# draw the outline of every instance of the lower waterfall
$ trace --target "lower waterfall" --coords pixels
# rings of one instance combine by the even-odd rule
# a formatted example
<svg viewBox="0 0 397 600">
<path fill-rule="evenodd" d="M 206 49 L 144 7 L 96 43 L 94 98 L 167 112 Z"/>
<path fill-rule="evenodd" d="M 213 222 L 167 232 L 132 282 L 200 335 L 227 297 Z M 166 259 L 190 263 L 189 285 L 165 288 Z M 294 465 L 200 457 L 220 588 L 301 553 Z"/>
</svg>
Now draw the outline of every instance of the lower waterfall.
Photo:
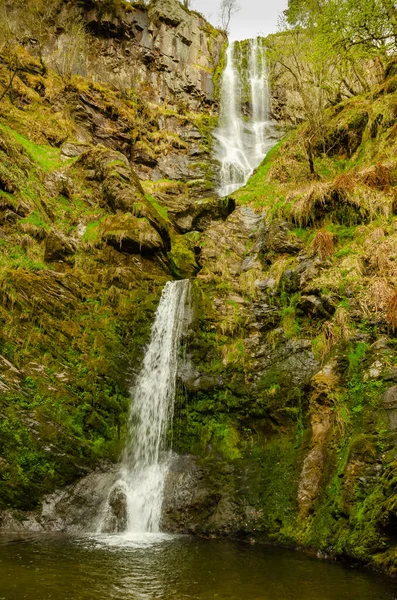
<svg viewBox="0 0 397 600">
<path fill-rule="evenodd" d="M 104 511 L 98 528 L 99 532 L 155 533 L 160 531 L 160 522 L 165 480 L 171 459 L 171 451 L 167 446 L 166 439 L 173 417 L 178 357 L 188 301 L 190 284 L 189 280 L 167 282 L 163 290 L 152 328 L 150 341 L 146 351 L 142 367 L 131 393 L 132 400 L 128 428 L 128 438 L 119 468 L 119 478 L 110 491 Z"/>
</svg>

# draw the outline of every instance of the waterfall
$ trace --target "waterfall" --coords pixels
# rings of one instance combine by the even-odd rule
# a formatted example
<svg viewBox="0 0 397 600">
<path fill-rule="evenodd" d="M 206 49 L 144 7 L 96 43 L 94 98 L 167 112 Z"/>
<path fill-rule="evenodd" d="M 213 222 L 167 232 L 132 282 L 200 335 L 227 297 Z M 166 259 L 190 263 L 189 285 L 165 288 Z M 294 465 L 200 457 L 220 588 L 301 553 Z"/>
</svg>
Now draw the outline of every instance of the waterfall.
<svg viewBox="0 0 397 600">
<path fill-rule="evenodd" d="M 166 440 L 173 416 L 178 356 L 188 300 L 190 280 L 167 282 L 163 291 L 152 328 L 150 342 L 146 351 L 141 371 L 131 392 L 132 401 L 129 419 L 128 438 L 120 465 L 118 480 L 110 491 L 99 527 L 99 532 L 157 533 L 159 529 L 165 480 L 170 463 L 171 451 L 167 446 Z"/>
<path fill-rule="evenodd" d="M 274 139 L 271 135 L 272 124 L 269 120 L 269 87 L 265 49 L 261 38 L 248 40 L 246 47 L 237 42 L 229 46 L 226 53 L 226 66 L 223 74 L 221 86 L 221 99 L 219 127 L 214 135 L 216 142 L 216 157 L 220 164 L 220 185 L 218 191 L 220 196 L 227 196 L 245 184 L 254 170 L 261 162 L 270 148 L 274 143 Z"/>
</svg>

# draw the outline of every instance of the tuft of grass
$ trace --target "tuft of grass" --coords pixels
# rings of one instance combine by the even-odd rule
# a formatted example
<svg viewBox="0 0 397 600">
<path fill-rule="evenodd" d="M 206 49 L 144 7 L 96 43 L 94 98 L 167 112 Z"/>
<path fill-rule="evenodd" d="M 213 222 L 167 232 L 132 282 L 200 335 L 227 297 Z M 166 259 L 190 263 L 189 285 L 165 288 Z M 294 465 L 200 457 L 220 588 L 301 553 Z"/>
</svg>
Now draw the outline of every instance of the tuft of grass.
<svg viewBox="0 0 397 600">
<path fill-rule="evenodd" d="M 388 299 L 386 303 L 386 320 L 392 327 L 393 331 L 395 331 L 397 327 L 397 291 L 396 290 Z"/>
<path fill-rule="evenodd" d="M 322 230 L 318 230 L 320 231 L 316 231 L 314 238 L 312 242 L 312 252 L 317 255 L 323 260 L 332 256 L 334 252 L 334 237 L 332 233 Z"/>
</svg>

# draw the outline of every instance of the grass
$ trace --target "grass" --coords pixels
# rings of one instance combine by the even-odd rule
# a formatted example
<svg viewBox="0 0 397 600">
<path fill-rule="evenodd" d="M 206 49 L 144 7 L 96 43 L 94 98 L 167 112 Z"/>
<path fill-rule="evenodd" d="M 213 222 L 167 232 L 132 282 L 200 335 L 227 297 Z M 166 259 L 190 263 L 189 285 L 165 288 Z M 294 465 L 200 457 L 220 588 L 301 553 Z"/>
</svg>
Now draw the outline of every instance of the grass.
<svg viewBox="0 0 397 600">
<path fill-rule="evenodd" d="M 6 125 L 0 123 L 0 128 L 11 135 L 27 152 L 32 159 L 46 172 L 51 172 L 65 165 L 61 160 L 61 153 L 60 149 L 49 146 L 40 145 L 36 144 Z"/>
</svg>

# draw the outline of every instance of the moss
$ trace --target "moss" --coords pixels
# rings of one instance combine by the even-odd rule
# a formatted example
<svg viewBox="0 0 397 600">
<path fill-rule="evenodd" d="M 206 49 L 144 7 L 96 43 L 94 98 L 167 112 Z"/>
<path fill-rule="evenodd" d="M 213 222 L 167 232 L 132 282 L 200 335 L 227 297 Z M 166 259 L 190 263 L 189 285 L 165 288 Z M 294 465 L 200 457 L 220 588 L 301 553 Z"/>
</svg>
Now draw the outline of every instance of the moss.
<svg viewBox="0 0 397 600">
<path fill-rule="evenodd" d="M 53 171 L 61 166 L 60 154 L 60 150 L 58 149 L 36 144 L 32 142 L 27 138 L 4 124 L 2 124 L 0 128 L 8 133 L 26 150 L 29 155 L 44 171 L 49 172 Z"/>
<path fill-rule="evenodd" d="M 175 277 L 181 279 L 185 279 L 193 277 L 199 270 L 194 250 L 194 245 L 188 236 L 180 236 L 174 235 L 172 238 L 171 250 L 168 254 L 171 270 Z"/>
</svg>

